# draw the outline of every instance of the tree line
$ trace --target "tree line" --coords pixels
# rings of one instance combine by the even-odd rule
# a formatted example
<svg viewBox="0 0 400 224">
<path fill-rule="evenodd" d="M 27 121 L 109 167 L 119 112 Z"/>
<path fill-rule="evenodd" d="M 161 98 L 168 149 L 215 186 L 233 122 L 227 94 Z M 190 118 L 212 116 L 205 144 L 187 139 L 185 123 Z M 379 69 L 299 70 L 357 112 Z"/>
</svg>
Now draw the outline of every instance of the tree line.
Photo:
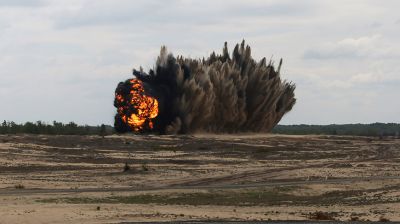
<svg viewBox="0 0 400 224">
<path fill-rule="evenodd" d="M 320 135 L 346 135 L 369 136 L 400 136 L 400 124 L 394 123 L 374 123 L 370 124 L 342 124 L 320 125 L 308 125 L 304 124 L 298 125 L 277 125 L 272 131 L 272 133 L 280 134 L 299 135 L 315 134 Z M 27 122 L 23 124 L 18 124 L 12 121 L 3 121 L 0 126 L 0 134 L 36 134 L 59 135 L 99 135 L 103 136 L 113 134 L 115 133 L 113 126 L 103 124 L 98 126 L 80 125 L 73 122 L 65 123 L 54 121 L 50 124 L 42 121 L 31 122 Z"/>
<path fill-rule="evenodd" d="M 400 124 L 394 123 L 374 123 L 370 124 L 342 124 L 320 125 L 308 125 L 304 124 L 298 125 L 277 125 L 271 132 L 279 134 L 300 135 L 314 134 L 329 135 L 346 135 L 369 136 L 394 136 L 399 137 L 400 133 Z"/>
<path fill-rule="evenodd" d="M 0 134 L 36 134 L 59 135 L 102 135 L 102 136 L 114 133 L 112 126 L 102 124 L 98 126 L 80 125 L 73 122 L 65 123 L 54 121 L 50 124 L 41 121 L 33 122 L 27 122 L 23 124 L 18 124 L 12 121 L 5 121 L 5 120 L 1 123 L 0 130 Z"/>
</svg>

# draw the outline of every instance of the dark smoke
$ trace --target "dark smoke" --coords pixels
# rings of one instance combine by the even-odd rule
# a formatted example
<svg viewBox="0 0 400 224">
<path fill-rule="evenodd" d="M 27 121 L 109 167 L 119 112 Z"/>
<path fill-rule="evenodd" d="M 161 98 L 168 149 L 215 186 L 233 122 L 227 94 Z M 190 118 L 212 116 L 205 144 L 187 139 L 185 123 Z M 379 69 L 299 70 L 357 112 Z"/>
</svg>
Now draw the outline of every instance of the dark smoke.
<svg viewBox="0 0 400 224">
<path fill-rule="evenodd" d="M 142 71 L 133 70 L 135 77 L 143 82 L 146 93 L 159 101 L 159 115 L 153 120 L 155 128 L 144 130 L 167 134 L 206 132 L 223 132 L 227 133 L 238 132 L 269 132 L 280 121 L 284 114 L 291 110 L 296 101 L 294 97 L 295 85 L 290 82 L 282 81 L 280 77 L 281 60 L 276 70 L 271 62 L 267 62 L 265 58 L 258 62 L 251 57 L 251 48 L 244 42 L 237 44 L 230 57 L 226 42 L 222 54 L 218 55 L 213 52 L 207 59 L 193 59 L 180 56 L 176 58 L 163 47 L 153 70 L 146 74 Z M 115 119 L 115 127 L 117 131 L 122 132 L 133 131 L 121 119 L 118 112 Z M 116 93 L 125 87 L 122 81 L 117 88 Z"/>
</svg>

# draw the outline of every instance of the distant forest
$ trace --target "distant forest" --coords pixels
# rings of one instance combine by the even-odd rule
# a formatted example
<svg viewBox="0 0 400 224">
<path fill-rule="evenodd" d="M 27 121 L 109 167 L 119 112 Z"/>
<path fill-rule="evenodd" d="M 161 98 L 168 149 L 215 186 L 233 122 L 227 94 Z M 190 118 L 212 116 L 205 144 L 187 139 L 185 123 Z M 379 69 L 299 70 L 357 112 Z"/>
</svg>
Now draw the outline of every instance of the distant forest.
<svg viewBox="0 0 400 224">
<path fill-rule="evenodd" d="M 346 135 L 369 136 L 399 136 L 400 132 L 400 124 L 392 123 L 373 123 L 371 124 L 347 124 L 315 125 L 307 125 L 303 124 L 299 125 L 278 125 L 274 128 L 272 132 L 278 134 L 301 135 L 313 134 L 322 135 Z"/>
<path fill-rule="evenodd" d="M 0 134 L 37 134 L 60 135 L 103 135 L 101 136 L 112 134 L 115 132 L 112 126 L 102 124 L 102 125 L 97 126 L 79 125 L 73 122 L 66 123 L 58 122 L 54 121 L 50 124 L 40 121 L 34 122 L 36 123 L 31 122 L 27 122 L 24 124 L 18 124 L 14 122 L 7 121 L 3 121 L 0 127 Z"/>
<path fill-rule="evenodd" d="M 277 125 L 271 132 L 277 134 L 302 135 L 312 134 L 321 135 L 347 135 L 370 136 L 395 136 L 399 137 L 400 133 L 400 124 L 392 123 L 373 123 L 371 124 L 343 124 L 339 125 L 335 124 L 327 125 Z M 27 122 L 24 124 L 20 124 L 10 121 L 3 121 L 0 126 L 0 134 L 37 134 L 60 135 L 98 135 L 102 136 L 114 134 L 115 132 L 112 126 L 103 124 L 98 126 L 79 125 L 73 122 L 65 123 L 55 121 L 50 124 L 41 121 L 33 122 Z"/>
</svg>

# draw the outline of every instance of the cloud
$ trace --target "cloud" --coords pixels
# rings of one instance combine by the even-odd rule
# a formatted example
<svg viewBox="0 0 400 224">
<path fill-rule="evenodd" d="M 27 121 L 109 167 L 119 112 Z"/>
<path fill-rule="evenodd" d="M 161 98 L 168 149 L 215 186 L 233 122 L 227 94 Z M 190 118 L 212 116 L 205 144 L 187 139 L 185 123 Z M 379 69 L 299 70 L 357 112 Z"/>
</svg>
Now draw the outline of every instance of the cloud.
<svg viewBox="0 0 400 224">
<path fill-rule="evenodd" d="M 312 8 L 308 0 L 301 3 L 289 1 L 248 1 L 246 4 L 241 1 L 230 1 L 228 5 L 225 1 L 220 0 L 210 1 L 197 1 L 173 0 L 169 1 L 151 0 L 139 0 L 134 2 L 127 0 L 119 0 L 117 4 L 113 1 L 96 0 L 98 1 L 85 1 L 81 8 L 75 11 L 58 18 L 55 25 L 59 28 L 71 28 L 93 26 L 119 26 L 129 24 L 144 25 L 148 26 L 153 24 L 163 25 L 174 24 L 196 26 L 217 24 L 221 24 L 252 18 L 267 18 L 272 19 L 276 17 L 283 18 L 303 16 L 312 14 Z"/>
<path fill-rule="evenodd" d="M 227 6 L 225 4 L 224 6 L 232 17 L 237 17 L 235 16 L 242 17 L 246 16 L 253 17 L 258 17 L 271 18 L 275 17 L 282 18 L 286 18 L 304 16 L 311 16 L 316 12 L 312 6 L 316 6 L 315 4 L 311 4 L 310 1 L 295 2 L 291 1 L 281 1 L 275 2 L 269 1 L 264 1 L 257 4 L 242 4 L 244 2 L 240 2 L 241 4 L 231 4 Z"/>
<path fill-rule="evenodd" d="M 399 57 L 398 53 L 394 52 L 391 48 L 383 43 L 384 40 L 381 35 L 372 35 L 370 36 L 365 36 L 357 38 L 346 38 L 336 42 L 331 42 L 320 45 L 315 47 L 311 49 L 306 50 L 303 56 L 306 59 L 318 59 L 323 60 L 328 59 L 351 59 L 374 58 L 386 58 Z"/>
<path fill-rule="evenodd" d="M 111 123 L 115 109 L 112 105 L 113 93 L 118 82 L 132 76 L 131 70 L 142 65 L 147 70 L 153 66 L 161 45 L 166 45 L 175 55 L 180 54 L 193 57 L 203 57 L 215 50 L 219 52 L 225 40 L 231 48 L 243 39 L 251 45 L 253 53 L 258 60 L 264 57 L 276 59 L 283 57 L 282 77 L 297 83 L 298 103 L 286 119 L 286 123 L 337 123 L 351 121 L 360 110 L 366 115 L 357 122 L 371 122 L 380 121 L 382 111 L 397 111 L 396 115 L 388 113 L 385 121 L 399 122 L 400 104 L 383 105 L 382 98 L 374 96 L 392 97 L 400 94 L 399 65 L 400 51 L 398 21 L 399 0 L 383 4 L 376 1 L 331 1 L 309 0 L 300 1 L 282 0 L 232 0 L 228 3 L 224 0 L 170 0 L 56 0 L 0 0 L 0 92 L 1 105 L 10 105 L 0 111 L 0 119 L 14 120 L 19 122 L 52 119 L 94 124 Z"/>
<path fill-rule="evenodd" d="M 146 1 L 140 0 L 135 2 L 124 0 L 120 0 L 117 5 L 114 1 L 98 1 L 87 1 L 77 10 L 56 18 L 56 27 L 61 28 L 87 27 L 90 26 L 118 26 L 130 24 L 137 24 L 147 26 L 156 23 L 164 24 L 173 23 L 194 23 L 210 22 L 214 19 L 211 15 L 214 10 L 211 8 L 205 9 L 200 3 L 196 9 L 185 8 L 184 6 L 190 7 L 182 1 L 173 0 L 168 2 L 151 0 Z"/>
<path fill-rule="evenodd" d="M 42 0 L 0 0 L 0 7 L 37 7 L 41 6 L 46 5 L 46 2 Z"/>
<path fill-rule="evenodd" d="M 374 83 L 381 82 L 382 80 L 382 76 L 380 74 L 368 73 L 362 73 L 355 75 L 352 78 L 351 76 L 350 82 L 361 83 Z"/>
</svg>

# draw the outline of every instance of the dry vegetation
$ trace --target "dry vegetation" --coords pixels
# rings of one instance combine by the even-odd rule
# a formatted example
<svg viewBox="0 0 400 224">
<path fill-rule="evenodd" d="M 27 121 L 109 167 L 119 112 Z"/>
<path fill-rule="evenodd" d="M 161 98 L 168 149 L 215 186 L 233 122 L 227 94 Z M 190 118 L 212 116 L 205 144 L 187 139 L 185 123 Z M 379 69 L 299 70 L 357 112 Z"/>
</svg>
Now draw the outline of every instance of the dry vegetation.
<svg viewBox="0 0 400 224">
<path fill-rule="evenodd" d="M 400 221 L 400 140 L 361 137 L 257 135 L 137 136 L 53 136 L 31 135 L 0 135 L 0 219 L 7 223 L 47 222 L 52 223 L 103 223 L 129 221 L 206 220 L 343 220 Z"/>
</svg>

